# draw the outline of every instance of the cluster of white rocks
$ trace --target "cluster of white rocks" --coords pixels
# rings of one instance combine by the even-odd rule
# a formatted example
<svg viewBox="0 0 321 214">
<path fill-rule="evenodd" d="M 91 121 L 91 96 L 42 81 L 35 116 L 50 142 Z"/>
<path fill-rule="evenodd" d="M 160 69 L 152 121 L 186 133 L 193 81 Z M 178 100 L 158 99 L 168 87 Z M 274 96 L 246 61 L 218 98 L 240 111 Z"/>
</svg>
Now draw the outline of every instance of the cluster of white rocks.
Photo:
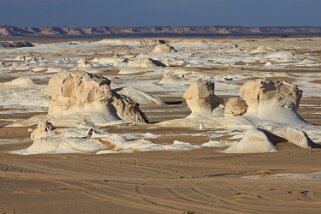
<svg viewBox="0 0 321 214">
<path fill-rule="evenodd" d="M 304 148 L 311 148 L 319 146 L 308 137 L 307 131 L 316 128 L 302 119 L 297 112 L 302 94 L 298 87 L 285 81 L 272 81 L 261 79 L 245 83 L 240 89 L 240 97 L 229 98 L 225 103 L 223 99 L 215 94 L 215 83 L 208 80 L 199 80 L 191 84 L 184 93 L 183 97 L 191 111 L 190 115 L 185 118 L 161 122 L 155 125 L 166 127 L 182 127 L 210 129 L 238 130 L 245 134 L 242 139 L 232 145 L 223 152 L 233 153 L 277 152 L 277 142 L 273 136 Z M 32 137 L 34 144 L 24 152 L 25 154 L 34 153 L 41 153 L 41 148 L 45 148 L 46 152 L 73 151 L 94 152 L 114 146 L 113 138 L 108 138 L 108 133 L 100 133 L 99 127 L 122 123 L 143 124 L 148 123 L 147 116 L 139 109 L 139 104 L 130 98 L 110 89 L 110 80 L 102 76 L 79 71 L 66 71 L 55 74 L 50 80 L 47 91 L 51 99 L 49 103 L 48 114 L 41 118 L 37 129 L 33 130 Z M 161 100 L 149 96 L 132 88 L 120 90 L 125 94 L 132 95 L 139 103 L 149 99 L 158 104 L 163 104 Z M 48 148 L 45 144 L 55 145 L 55 148 Z M 64 139 L 59 143 L 60 136 Z M 70 149 L 64 150 L 63 146 Z"/>
</svg>

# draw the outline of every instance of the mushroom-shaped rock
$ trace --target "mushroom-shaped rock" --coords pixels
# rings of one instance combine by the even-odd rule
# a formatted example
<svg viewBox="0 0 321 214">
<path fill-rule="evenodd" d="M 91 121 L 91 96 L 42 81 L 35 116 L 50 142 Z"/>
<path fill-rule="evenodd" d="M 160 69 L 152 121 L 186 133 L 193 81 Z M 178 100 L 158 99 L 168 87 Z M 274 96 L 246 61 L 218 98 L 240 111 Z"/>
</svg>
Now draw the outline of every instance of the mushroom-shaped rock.
<svg viewBox="0 0 321 214">
<path fill-rule="evenodd" d="M 265 120 L 285 124 L 298 125 L 302 125 L 307 123 L 297 114 L 297 109 L 299 106 L 300 100 L 302 96 L 302 90 L 299 90 L 297 86 L 292 84 L 284 81 L 255 80 L 257 81 L 250 81 L 246 83 L 241 87 L 240 92 L 240 97 L 245 101 L 248 106 L 245 116 L 251 119 Z"/>
<path fill-rule="evenodd" d="M 127 122 L 143 123 L 148 121 L 144 114 L 140 109 L 138 104 L 129 98 L 118 94 L 110 89 L 110 80 L 100 75 L 95 75 L 79 71 L 72 72 L 68 71 L 58 73 L 49 80 L 48 89 L 48 94 L 51 98 L 49 105 L 48 114 L 53 117 L 60 117 L 79 113 L 82 114 L 93 114 L 98 115 L 107 122 L 121 119 Z"/>
<path fill-rule="evenodd" d="M 190 116 L 188 117 L 200 117 L 209 115 L 213 115 L 213 110 L 215 110 L 219 105 L 223 103 L 223 99 L 220 98 L 216 96 L 214 92 L 215 88 L 215 83 L 210 81 L 202 80 L 198 80 L 198 81 L 191 84 L 184 94 L 183 97 L 185 99 L 188 106 L 192 112 Z M 219 114 L 222 112 L 214 112 Z"/>
<path fill-rule="evenodd" d="M 229 98 L 225 105 L 224 112 L 224 116 L 231 117 L 235 116 L 239 116 L 245 114 L 246 110 L 247 110 L 247 106 L 244 100 L 243 100 L 238 97 L 232 97 L 234 98 Z"/>
<path fill-rule="evenodd" d="M 249 129 L 245 134 L 243 138 L 238 142 L 234 144 L 230 147 L 227 149 L 223 151 L 226 153 L 259 153 L 276 152 L 277 150 L 273 143 L 271 142 L 265 133 L 257 129 Z"/>
</svg>

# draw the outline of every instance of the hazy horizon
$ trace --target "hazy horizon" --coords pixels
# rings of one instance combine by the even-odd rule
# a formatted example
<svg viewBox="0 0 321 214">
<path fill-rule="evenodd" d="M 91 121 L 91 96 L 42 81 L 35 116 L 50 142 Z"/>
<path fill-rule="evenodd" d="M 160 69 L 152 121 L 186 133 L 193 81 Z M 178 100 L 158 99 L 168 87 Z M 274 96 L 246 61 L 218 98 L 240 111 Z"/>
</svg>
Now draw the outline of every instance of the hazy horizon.
<svg viewBox="0 0 321 214">
<path fill-rule="evenodd" d="M 282 26 L 317 27 L 321 26 L 321 13 L 318 12 L 321 7 L 321 1 L 315 0 L 209 0 L 164 0 L 160 1 L 154 0 L 59 0 L 52 1 L 48 0 L 0 0 L 1 5 L 0 10 L 0 25 L 43 27 L 53 26 L 58 27 L 64 26 L 71 27 L 98 27 L 102 26 L 115 27 L 138 27 L 161 26 L 237 26 L 254 27 L 258 26 L 267 27 Z"/>
</svg>

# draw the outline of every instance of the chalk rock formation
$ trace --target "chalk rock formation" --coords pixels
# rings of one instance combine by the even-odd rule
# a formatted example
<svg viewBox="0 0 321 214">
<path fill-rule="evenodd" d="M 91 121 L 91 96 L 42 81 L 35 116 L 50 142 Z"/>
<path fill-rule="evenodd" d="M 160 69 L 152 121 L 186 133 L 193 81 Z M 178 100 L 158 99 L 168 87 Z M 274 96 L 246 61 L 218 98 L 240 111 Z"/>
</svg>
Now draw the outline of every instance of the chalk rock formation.
<svg viewBox="0 0 321 214">
<path fill-rule="evenodd" d="M 133 87 L 125 87 L 115 90 L 115 88 L 113 91 L 130 98 L 131 99 L 140 104 L 147 104 L 145 105 L 151 104 L 162 105 L 165 103 L 157 97 L 153 96 L 148 94 L 143 91 Z"/>
<path fill-rule="evenodd" d="M 230 147 L 227 149 L 223 151 L 226 153 L 258 153 L 273 152 L 277 152 L 276 148 L 266 135 L 266 134 L 261 131 L 257 129 L 248 129 L 250 130 L 246 131 L 245 136 L 238 142 L 234 144 Z"/>
<path fill-rule="evenodd" d="M 224 116 L 230 117 L 231 116 L 238 116 L 242 115 L 246 112 L 247 108 L 247 106 L 244 100 L 243 100 L 238 97 L 232 97 L 234 98 L 229 98 L 225 105 L 224 112 Z"/>
<path fill-rule="evenodd" d="M 92 65 L 90 64 L 88 59 L 82 58 L 80 59 L 79 59 L 77 63 L 78 63 L 78 68 L 82 69 L 91 68 L 92 68 Z"/>
<path fill-rule="evenodd" d="M 121 119 L 127 122 L 143 123 L 148 121 L 144 114 L 139 108 L 139 104 L 133 101 L 129 98 L 112 91 L 110 87 L 110 80 L 102 76 L 90 74 L 78 71 L 74 72 L 67 71 L 58 73 L 49 80 L 48 89 L 48 94 L 51 98 L 49 105 L 48 114 L 53 117 L 60 117 L 77 113 L 86 114 L 97 114 L 106 121 L 113 121 Z"/>
<path fill-rule="evenodd" d="M 316 144 L 312 142 L 305 132 L 300 130 L 289 127 L 283 127 L 281 128 L 276 128 L 276 129 L 272 131 L 272 133 L 278 136 L 287 140 L 287 141 L 296 145 L 303 148 L 310 149 L 317 146 Z"/>
<path fill-rule="evenodd" d="M 259 80 L 254 81 L 250 81 L 246 83 L 241 87 L 240 92 L 240 97 L 245 101 L 248 106 L 245 116 L 251 119 L 265 120 L 285 124 L 298 125 L 302 125 L 306 123 L 297 113 L 297 109 L 299 106 L 300 100 L 302 96 L 302 90 L 299 90 L 297 86 L 289 83 L 285 81 L 277 81 Z"/>
<path fill-rule="evenodd" d="M 47 136 L 51 134 L 54 129 L 54 128 L 50 122 L 46 121 L 40 121 L 38 124 L 37 128 L 31 133 L 31 139 L 34 140 L 41 138 L 47 137 Z"/>
<path fill-rule="evenodd" d="M 212 111 L 215 110 L 219 105 L 223 103 L 223 100 L 215 95 L 214 90 L 215 90 L 215 86 L 214 82 L 201 80 L 198 80 L 198 81 L 191 84 L 184 94 L 183 97 L 185 99 L 188 106 L 192 112 L 190 116 L 188 117 L 194 117 L 205 116 L 210 114 L 211 116 L 214 112 Z"/>
<path fill-rule="evenodd" d="M 148 58 L 146 59 L 137 59 L 130 61 L 128 61 L 128 66 L 131 67 L 136 67 L 147 68 L 158 67 L 156 66 L 162 67 L 166 67 L 166 65 L 160 61 L 154 59 Z"/>
<path fill-rule="evenodd" d="M 166 44 L 158 44 L 154 47 L 153 52 L 158 53 L 164 53 L 177 52 L 177 51 L 173 46 Z"/>
<path fill-rule="evenodd" d="M 78 128 L 56 128 L 49 122 L 43 119 L 38 125 L 36 129 L 32 132 L 31 137 L 33 141 L 32 145 L 25 149 L 14 151 L 11 153 L 26 155 L 33 154 L 56 153 L 85 153 L 94 152 L 104 149 L 108 148 L 101 140 L 99 134 L 96 134 L 95 130 L 89 127 Z"/>
</svg>

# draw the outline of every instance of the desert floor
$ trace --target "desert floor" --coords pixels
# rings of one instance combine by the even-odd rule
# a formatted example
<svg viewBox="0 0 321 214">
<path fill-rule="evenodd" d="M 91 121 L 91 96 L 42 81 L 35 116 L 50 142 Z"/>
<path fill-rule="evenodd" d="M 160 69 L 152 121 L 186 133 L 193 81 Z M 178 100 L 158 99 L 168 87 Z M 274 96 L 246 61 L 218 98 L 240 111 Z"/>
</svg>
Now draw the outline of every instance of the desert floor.
<svg viewBox="0 0 321 214">
<path fill-rule="evenodd" d="M 79 58 L 91 59 L 94 65 L 86 69 L 110 78 L 114 88 L 131 85 L 161 99 L 166 104 L 160 105 L 153 103 L 140 105 L 152 124 L 141 126 L 118 126 L 105 128 L 106 132 L 139 135 L 150 133 L 157 137 L 148 140 L 158 144 L 167 144 L 177 140 L 194 144 L 200 144 L 213 140 L 233 141 L 231 136 L 216 134 L 218 130 L 206 130 L 158 127 L 154 126 L 156 122 L 186 117 L 190 112 L 181 96 L 190 82 L 208 76 L 212 77 L 216 83 L 217 94 L 225 99 L 238 94 L 239 86 L 250 79 L 263 78 L 285 80 L 296 84 L 304 91 L 299 112 L 305 120 L 321 126 L 321 38 L 247 38 L 229 39 L 166 39 L 177 49 L 178 53 L 151 53 L 153 39 L 126 40 L 96 41 L 75 41 L 75 45 L 68 41 L 42 41 L 33 48 L 0 49 L 0 160 L 0 213 L 165 213 L 186 213 L 190 214 L 209 213 L 321 213 L 321 179 L 319 174 L 312 178 L 309 173 L 321 172 L 321 149 L 306 150 L 287 143 L 279 143 L 277 147 L 279 151 L 274 153 L 252 154 L 230 154 L 222 153 L 222 148 L 205 148 L 186 151 L 158 151 L 106 154 L 49 154 L 23 155 L 9 154 L 12 151 L 26 148 L 31 145 L 30 132 L 35 127 L 5 127 L 35 115 L 47 113 L 45 90 L 49 78 L 56 72 L 72 68 L 82 69 L 78 63 Z M 107 65 L 97 59 L 125 55 L 134 58 L 141 57 L 141 53 L 160 60 L 171 58 L 166 69 L 179 76 L 184 84 L 158 84 L 163 77 L 164 69 L 140 65 L 133 68 L 116 61 Z M 39 88 L 23 88 L 18 89 L 4 84 L 19 77 L 30 78 Z"/>
</svg>

